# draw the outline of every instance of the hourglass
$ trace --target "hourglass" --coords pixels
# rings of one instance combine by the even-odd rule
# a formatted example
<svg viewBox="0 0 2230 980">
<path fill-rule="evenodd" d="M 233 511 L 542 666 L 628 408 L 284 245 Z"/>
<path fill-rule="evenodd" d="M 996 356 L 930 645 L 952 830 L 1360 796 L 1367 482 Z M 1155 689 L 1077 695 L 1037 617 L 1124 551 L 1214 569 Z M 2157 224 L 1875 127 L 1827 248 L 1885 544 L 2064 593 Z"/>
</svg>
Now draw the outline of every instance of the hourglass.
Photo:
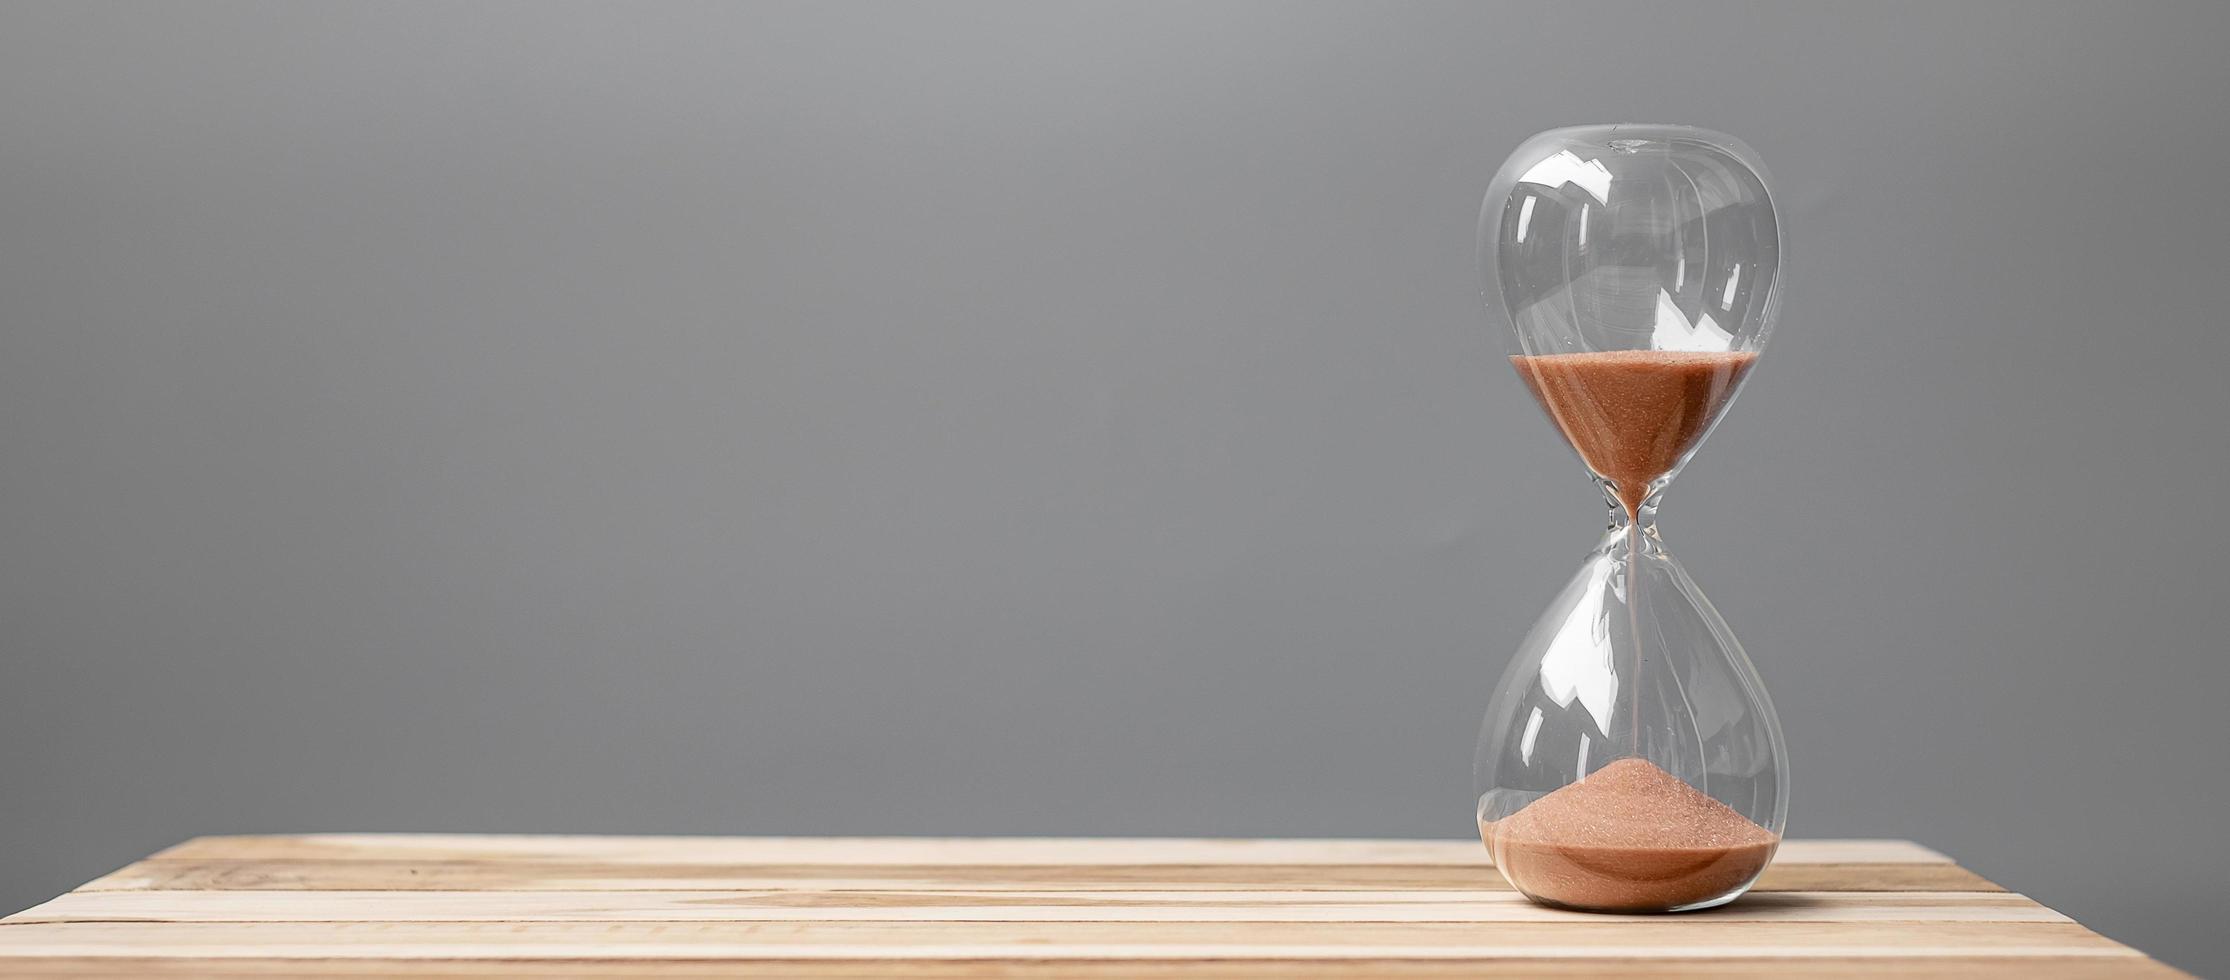
<svg viewBox="0 0 2230 980">
<path fill-rule="evenodd" d="M 1542 904 L 1590 911 L 1682 911 L 1722 905 L 1745 892 L 1771 861 L 1785 824 L 1788 778 L 1782 734 L 1759 678 L 1729 628 L 1661 542 L 1655 520 L 1663 490 L 1714 426 L 1759 357 L 1778 311 L 1780 232 L 1762 167 L 1749 147 L 1723 134 L 1679 126 L 1613 125 L 1554 129 L 1522 143 L 1490 184 L 1481 216 L 1480 253 L 1489 314 L 1508 328 L 1510 363 L 1607 496 L 1612 527 L 1526 637 L 1491 698 L 1475 759 L 1479 827 L 1500 872 L 1519 892 Z"/>
</svg>

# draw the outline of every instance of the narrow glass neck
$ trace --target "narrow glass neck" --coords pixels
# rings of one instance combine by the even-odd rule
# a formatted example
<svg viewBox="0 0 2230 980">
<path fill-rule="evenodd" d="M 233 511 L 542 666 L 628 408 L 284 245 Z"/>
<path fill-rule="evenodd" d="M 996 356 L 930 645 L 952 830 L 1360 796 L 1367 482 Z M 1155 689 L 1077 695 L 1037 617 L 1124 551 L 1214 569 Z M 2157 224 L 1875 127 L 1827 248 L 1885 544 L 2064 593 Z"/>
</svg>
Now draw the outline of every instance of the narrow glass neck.
<svg viewBox="0 0 2230 980">
<path fill-rule="evenodd" d="M 1629 557 L 1652 557 L 1665 555 L 1665 546 L 1657 526 L 1652 523 L 1635 524 L 1624 519 L 1624 512 L 1621 508 L 1616 514 L 1613 522 L 1596 546 L 1599 551 L 1620 560 Z"/>
<path fill-rule="evenodd" d="M 1607 481 L 1598 477 L 1596 481 L 1604 494 L 1609 512 L 1609 526 L 1614 531 L 1623 530 L 1630 525 L 1638 525 L 1643 532 L 1655 537 L 1656 520 L 1667 479 L 1661 478 L 1650 485 L 1645 496 L 1635 502 L 1632 510 L 1617 488 Z"/>
</svg>

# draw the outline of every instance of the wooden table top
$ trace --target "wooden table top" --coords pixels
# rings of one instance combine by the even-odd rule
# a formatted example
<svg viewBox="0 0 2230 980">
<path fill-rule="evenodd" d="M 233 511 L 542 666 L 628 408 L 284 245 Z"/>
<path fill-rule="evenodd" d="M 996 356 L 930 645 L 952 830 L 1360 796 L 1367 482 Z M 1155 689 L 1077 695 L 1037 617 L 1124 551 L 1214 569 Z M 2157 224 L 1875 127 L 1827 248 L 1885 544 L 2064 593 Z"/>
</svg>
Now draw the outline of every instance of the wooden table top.
<svg viewBox="0 0 2230 980">
<path fill-rule="evenodd" d="M 1477 841 L 792 838 L 306 835 L 201 838 L 179 845 L 0 922 L 0 975 L 284 975 L 1019 976 L 1475 976 L 1481 974 L 1667 976 L 1907 975 L 2059 977 L 2182 975 L 1910 842 L 1789 841 L 1753 893 L 1725 909 L 1671 916 L 1609 916 L 1557 911 L 1528 904 L 1501 881 Z"/>
</svg>

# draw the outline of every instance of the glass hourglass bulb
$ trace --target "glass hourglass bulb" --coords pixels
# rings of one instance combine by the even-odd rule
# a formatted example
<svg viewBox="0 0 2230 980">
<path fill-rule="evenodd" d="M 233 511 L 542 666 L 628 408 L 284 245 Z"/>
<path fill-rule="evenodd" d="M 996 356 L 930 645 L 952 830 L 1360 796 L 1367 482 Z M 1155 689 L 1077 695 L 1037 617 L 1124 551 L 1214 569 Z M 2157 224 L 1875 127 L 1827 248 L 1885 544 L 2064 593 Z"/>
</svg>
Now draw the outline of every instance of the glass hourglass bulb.
<svg viewBox="0 0 2230 980">
<path fill-rule="evenodd" d="M 1780 231 L 1762 166 L 1748 146 L 1723 134 L 1686 127 L 1626 124 L 1558 129 L 1530 138 L 1507 160 L 1489 188 L 1481 215 L 1480 252 L 1488 313 L 1507 328 L 1512 366 L 1608 498 L 1613 525 L 1523 641 L 1489 702 L 1475 763 L 1479 827 L 1498 868 L 1516 890 L 1543 904 L 1594 911 L 1678 911 L 1721 905 L 1745 892 L 1771 860 L 1785 825 L 1788 777 L 1783 736 L 1755 669 L 1720 616 L 1662 544 L 1654 523 L 1662 492 L 1710 431 L 1756 363 L 1777 313 L 1781 272 Z"/>
</svg>

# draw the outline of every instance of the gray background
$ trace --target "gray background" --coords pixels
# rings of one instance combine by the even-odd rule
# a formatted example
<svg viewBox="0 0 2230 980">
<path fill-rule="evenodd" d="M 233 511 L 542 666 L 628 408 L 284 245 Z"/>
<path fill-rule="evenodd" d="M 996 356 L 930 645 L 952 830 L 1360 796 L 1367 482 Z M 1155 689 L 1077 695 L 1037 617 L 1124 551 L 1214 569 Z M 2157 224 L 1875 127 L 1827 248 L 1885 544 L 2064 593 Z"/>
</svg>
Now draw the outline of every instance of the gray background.
<svg viewBox="0 0 2230 980">
<path fill-rule="evenodd" d="M 1508 370 L 1474 306 L 1472 235 L 1479 194 L 1501 157 L 1532 131 L 1576 121 L 1683 121 L 1740 134 L 1775 168 L 1795 251 L 1782 330 L 1732 417 L 1667 498 L 1666 537 L 1761 662 L 1792 743 L 1794 835 L 1911 836 L 2170 961 L 2219 974 L 2224 815 L 2223 521 L 2209 513 L 2230 471 L 2230 351 L 2222 318 L 2230 6 L 2102 4 L 607 5 L 13 3 L 0 18 L 0 904 L 21 907 L 180 838 L 219 831 L 388 830 L 942 834 L 1465 836 L 1477 718 L 1506 655 L 1597 534 L 1603 507 Z"/>
</svg>

